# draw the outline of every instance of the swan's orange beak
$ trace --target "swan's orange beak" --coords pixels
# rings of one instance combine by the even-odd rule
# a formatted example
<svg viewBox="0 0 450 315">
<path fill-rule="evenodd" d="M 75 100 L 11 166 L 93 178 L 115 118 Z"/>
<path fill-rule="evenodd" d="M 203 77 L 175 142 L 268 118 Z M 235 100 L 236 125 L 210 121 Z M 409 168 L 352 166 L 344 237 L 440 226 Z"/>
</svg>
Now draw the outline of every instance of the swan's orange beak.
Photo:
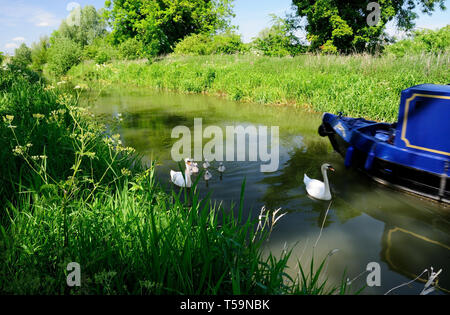
<svg viewBox="0 0 450 315">
<path fill-rule="evenodd" d="M 328 169 L 333 172 L 335 172 L 335 169 L 331 166 L 329 166 Z"/>
</svg>

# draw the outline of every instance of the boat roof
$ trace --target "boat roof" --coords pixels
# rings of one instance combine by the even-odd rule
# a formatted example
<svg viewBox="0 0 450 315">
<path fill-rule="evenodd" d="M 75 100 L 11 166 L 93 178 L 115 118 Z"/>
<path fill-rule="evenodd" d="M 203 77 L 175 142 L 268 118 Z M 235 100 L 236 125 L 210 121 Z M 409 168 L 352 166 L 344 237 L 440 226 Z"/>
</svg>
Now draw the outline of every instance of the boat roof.
<svg viewBox="0 0 450 315">
<path fill-rule="evenodd" d="M 400 105 L 395 144 L 396 146 L 413 150 L 417 150 L 423 153 L 437 155 L 450 160 L 450 85 L 421 84 L 407 89 L 402 92 Z"/>
<path fill-rule="evenodd" d="M 417 85 L 409 88 L 403 91 L 405 94 L 405 92 L 422 93 L 422 92 L 442 95 L 450 96 L 450 84 L 448 85 L 428 84 L 420 84 L 422 85 Z"/>
</svg>

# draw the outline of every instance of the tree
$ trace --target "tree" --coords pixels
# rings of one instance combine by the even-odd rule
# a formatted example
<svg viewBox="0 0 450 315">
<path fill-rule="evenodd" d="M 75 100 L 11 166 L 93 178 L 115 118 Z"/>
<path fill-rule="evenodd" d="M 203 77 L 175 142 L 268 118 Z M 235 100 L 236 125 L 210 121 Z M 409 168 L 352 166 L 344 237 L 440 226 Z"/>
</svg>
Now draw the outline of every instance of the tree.
<svg viewBox="0 0 450 315">
<path fill-rule="evenodd" d="M 13 59 L 13 63 L 23 66 L 27 66 L 32 63 L 31 49 L 24 43 L 23 43 L 18 47 L 20 48 L 15 49 L 15 53 Z"/>
<path fill-rule="evenodd" d="M 294 56 L 302 51 L 304 47 L 302 45 L 299 39 L 295 34 L 297 27 L 294 20 L 289 17 L 284 19 L 272 14 L 272 26 L 261 31 L 258 36 L 253 42 L 253 47 L 260 51 L 267 56 L 275 56 L 280 57 L 290 55 Z"/>
<path fill-rule="evenodd" d="M 105 16 L 109 19 L 112 30 L 112 35 L 115 43 L 118 44 L 123 42 L 130 38 L 135 38 L 144 43 L 148 54 L 154 55 L 171 52 L 176 44 L 188 35 L 201 33 L 212 34 L 220 30 L 226 29 L 229 25 L 229 20 L 232 15 L 232 0 L 115 0 L 111 1 L 106 1 L 105 5 L 109 10 L 105 12 Z"/>
<path fill-rule="evenodd" d="M 63 36 L 62 38 L 51 38 L 51 45 L 48 51 L 48 67 L 51 73 L 57 76 L 63 75 L 72 67 L 76 65 L 81 61 L 82 51 L 79 45 L 72 40 Z"/>
<path fill-rule="evenodd" d="M 386 25 L 389 21 L 396 20 L 398 27 L 404 30 L 411 30 L 414 26 L 414 21 L 418 16 L 413 10 L 420 6 L 423 13 L 431 14 L 437 6 L 445 11 L 444 0 L 377 0 L 376 3 L 380 6 L 379 16 L 375 19 L 376 25 L 370 26 L 368 22 L 369 14 L 373 16 L 377 15 L 373 6 L 368 6 L 371 1 L 365 0 L 348 1 L 338 0 L 293 0 L 293 6 L 298 16 L 302 18 L 306 18 L 307 23 L 306 28 L 308 41 L 311 43 L 310 49 L 333 53 L 338 52 L 348 53 L 355 52 L 369 51 L 373 50 L 385 40 L 386 36 L 384 31 Z"/>
<path fill-rule="evenodd" d="M 106 23 L 102 17 L 102 13 L 97 11 L 94 6 L 88 5 L 82 8 L 78 7 L 77 6 L 67 20 L 63 20 L 58 30 L 52 34 L 52 37 L 63 37 L 68 38 L 82 47 L 92 44 L 96 38 L 104 36 L 106 33 Z M 73 18 L 76 14 L 79 18 Z"/>
<path fill-rule="evenodd" d="M 50 43 L 48 37 L 42 37 L 37 43 L 33 43 L 31 48 L 32 66 L 31 64 L 32 69 L 37 71 L 41 71 L 43 70 L 43 66 L 47 63 L 48 57 L 48 50 L 50 46 Z"/>
<path fill-rule="evenodd" d="M 0 67 L 2 65 L 5 58 L 4 54 L 2 54 L 4 53 L 0 51 Z"/>
</svg>

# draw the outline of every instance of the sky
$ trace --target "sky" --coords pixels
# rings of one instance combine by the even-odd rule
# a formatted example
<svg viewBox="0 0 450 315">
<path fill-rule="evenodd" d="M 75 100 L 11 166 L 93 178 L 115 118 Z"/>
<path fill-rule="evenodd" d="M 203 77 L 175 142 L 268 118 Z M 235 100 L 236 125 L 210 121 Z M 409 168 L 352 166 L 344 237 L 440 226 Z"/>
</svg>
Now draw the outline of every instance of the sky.
<svg viewBox="0 0 450 315">
<path fill-rule="evenodd" d="M 18 0 L 14 1 L 8 0 L 0 0 L 0 51 L 11 54 L 21 43 L 25 43 L 29 46 L 34 42 L 38 41 L 41 36 L 49 35 L 58 27 L 62 20 L 68 16 L 72 1 L 82 6 L 89 5 L 93 5 L 98 9 L 104 7 L 104 0 Z M 270 14 L 274 13 L 279 16 L 284 16 L 285 13 L 290 11 L 291 5 L 291 0 L 235 0 L 234 10 L 236 15 L 231 24 L 238 26 L 238 33 L 242 34 L 243 40 L 248 43 L 254 37 L 256 37 L 261 30 L 271 25 L 271 21 Z M 435 11 L 431 17 L 424 14 L 419 14 L 419 19 L 415 21 L 418 28 L 427 28 L 434 29 L 442 27 L 450 23 L 450 0 L 446 0 L 447 11 Z M 402 33 L 397 31 L 394 24 L 390 23 L 387 28 L 389 34 L 401 36 Z"/>
</svg>

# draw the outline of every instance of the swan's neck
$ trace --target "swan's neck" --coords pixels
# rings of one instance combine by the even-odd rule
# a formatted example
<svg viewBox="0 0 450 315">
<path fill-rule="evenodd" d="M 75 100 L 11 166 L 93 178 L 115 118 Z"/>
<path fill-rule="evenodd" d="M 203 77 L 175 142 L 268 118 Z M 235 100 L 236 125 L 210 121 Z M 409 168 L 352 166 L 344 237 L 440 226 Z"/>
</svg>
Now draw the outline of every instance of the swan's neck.
<svg viewBox="0 0 450 315">
<path fill-rule="evenodd" d="M 325 195 L 330 195 L 330 191 L 329 182 L 327 174 L 327 170 L 328 169 L 324 168 L 323 167 L 322 172 L 324 180 L 325 188 Z"/>
<path fill-rule="evenodd" d="M 191 185 L 191 173 L 189 169 L 189 167 L 187 167 L 185 171 L 185 177 L 186 185 L 189 186 Z"/>
</svg>

